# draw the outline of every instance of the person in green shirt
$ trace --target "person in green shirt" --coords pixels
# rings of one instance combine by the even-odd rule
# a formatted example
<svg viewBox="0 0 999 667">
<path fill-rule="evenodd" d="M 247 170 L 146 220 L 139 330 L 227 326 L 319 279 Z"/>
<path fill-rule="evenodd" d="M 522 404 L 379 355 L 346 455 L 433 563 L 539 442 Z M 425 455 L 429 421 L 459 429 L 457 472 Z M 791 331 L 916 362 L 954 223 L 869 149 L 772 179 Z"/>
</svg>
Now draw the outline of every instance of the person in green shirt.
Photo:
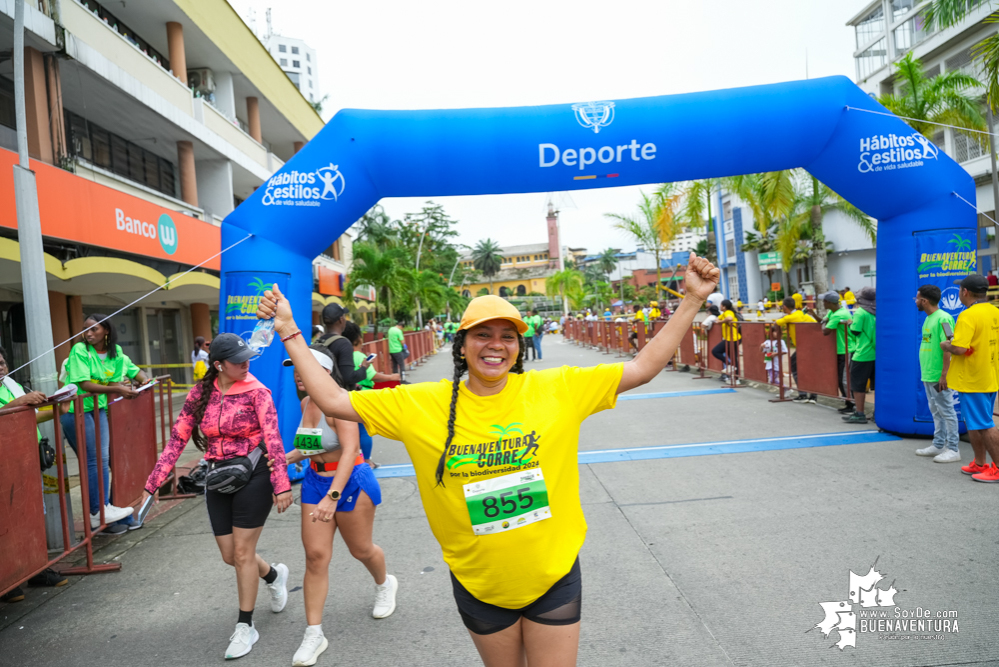
<svg viewBox="0 0 999 667">
<path fill-rule="evenodd" d="M 544 332 L 544 323 L 537 310 L 533 309 L 529 318 L 525 320 L 534 330 L 533 345 L 537 360 L 542 360 L 542 352 L 541 345 Z"/>
<path fill-rule="evenodd" d="M 852 356 L 850 374 L 851 387 L 855 402 L 856 411 L 851 415 L 846 415 L 842 418 L 848 423 L 859 424 L 866 424 L 868 420 L 864 411 L 868 382 L 872 391 L 875 387 L 876 313 L 876 292 L 874 287 L 864 287 L 859 292 L 857 299 L 858 308 L 853 315 L 853 321 L 850 327 L 850 333 L 855 345 Z"/>
<path fill-rule="evenodd" d="M 387 335 L 389 352 L 392 362 L 392 369 L 394 373 L 399 373 L 401 377 L 405 378 L 405 362 L 406 358 L 404 338 L 402 328 L 403 320 L 398 320 L 395 325 L 388 330 Z"/>
<path fill-rule="evenodd" d="M 523 335 L 525 348 L 524 357 L 524 361 L 527 362 L 529 357 L 534 360 L 538 359 L 534 343 L 535 335 L 535 329 L 529 317 L 525 317 L 524 320 L 528 327 L 527 331 Z"/>
<path fill-rule="evenodd" d="M 837 357 L 837 377 L 840 394 L 844 397 L 846 402 L 845 407 L 838 411 L 843 414 L 852 414 L 855 410 L 855 406 L 849 395 L 848 379 L 846 375 L 847 361 L 847 328 L 852 322 L 852 314 L 841 304 L 839 294 L 833 290 L 822 294 L 821 298 L 828 313 L 824 321 L 823 336 L 836 335 Z M 854 344 L 851 340 L 849 344 L 851 354 L 854 350 Z"/>
<path fill-rule="evenodd" d="M 44 393 L 36 391 L 27 391 L 8 374 L 9 370 L 6 360 L 8 355 L 5 349 L 0 346 L 0 408 L 6 408 L 20 406 L 33 406 L 46 402 L 46 397 Z M 42 411 L 36 410 L 36 423 L 40 424 L 53 418 L 52 408 Z M 39 431 L 36 436 L 41 439 Z"/>
<path fill-rule="evenodd" d="M 943 350 L 940 344 L 947 339 L 944 329 L 945 322 L 952 332 L 956 322 L 951 315 L 938 306 L 942 293 L 938 286 L 929 284 L 918 287 L 915 303 L 918 310 L 927 314 L 922 326 L 919 353 L 921 378 L 934 424 L 934 436 L 931 445 L 915 451 L 918 456 L 933 456 L 935 462 L 944 463 L 960 462 L 958 419 L 954 405 L 954 392 L 947 385 L 946 377 L 950 366 L 951 354 Z"/>
<path fill-rule="evenodd" d="M 72 347 L 67 362 L 68 382 L 76 384 L 81 393 L 97 394 L 96 398 L 83 398 L 84 420 L 88 470 L 89 509 L 92 527 L 96 528 L 100 522 L 97 471 L 97 452 L 95 436 L 95 421 L 99 427 L 101 443 L 100 456 L 103 469 L 103 488 L 105 504 L 105 521 L 109 525 L 132 515 L 132 508 L 121 508 L 110 504 L 109 430 L 107 417 L 108 397 L 134 399 L 138 394 L 129 383 L 124 382 L 126 377 L 141 383 L 147 382 L 146 376 L 125 354 L 117 343 L 117 330 L 108 317 L 102 314 L 93 314 L 88 317 L 84 324 L 83 340 Z M 69 412 L 61 416 L 63 433 L 73 449 L 77 451 L 75 416 L 75 402 L 70 404 Z"/>
</svg>

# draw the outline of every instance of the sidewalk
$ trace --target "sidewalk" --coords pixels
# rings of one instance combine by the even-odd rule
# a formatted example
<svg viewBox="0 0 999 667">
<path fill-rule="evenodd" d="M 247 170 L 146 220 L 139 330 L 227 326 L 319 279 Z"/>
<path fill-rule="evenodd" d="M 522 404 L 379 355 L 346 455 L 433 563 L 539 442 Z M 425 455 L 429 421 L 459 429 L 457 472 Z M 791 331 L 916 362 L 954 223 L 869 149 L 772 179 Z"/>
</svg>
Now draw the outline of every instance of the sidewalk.
<svg viewBox="0 0 999 667">
<path fill-rule="evenodd" d="M 974 512 L 995 505 L 998 488 L 972 482 L 955 464 L 940 465 L 912 453 L 927 442 L 880 435 L 874 426 L 847 426 L 833 409 L 821 405 L 771 404 L 767 392 L 749 388 L 726 390 L 715 380 L 693 381 L 689 373 L 662 373 L 650 384 L 621 397 L 617 408 L 591 417 L 580 430 L 580 469 L 580 491 L 590 529 L 581 557 L 585 594 L 579 665 L 911 665 L 986 664 L 996 656 L 995 630 L 999 604 L 989 585 L 998 530 L 988 514 Z M 219 665 L 237 615 L 234 574 L 218 557 L 201 498 L 183 502 L 98 553 L 97 561 L 119 558 L 121 573 L 74 578 L 62 589 L 28 589 L 26 602 L 0 606 L 0 645 L 13 664 L 166 666 Z M 400 583 L 397 612 L 387 620 L 372 620 L 373 584 L 365 571 L 336 540 L 324 628 L 331 645 L 317 665 L 395 666 L 480 664 L 454 606 L 447 569 L 427 525 L 414 479 L 405 472 L 409 460 L 401 444 L 375 437 L 374 453 L 384 497 L 375 524 L 375 535 Z M 898 589 L 894 601 L 901 610 L 958 611 L 959 632 L 902 632 L 898 635 L 943 635 L 942 640 L 882 639 L 889 632 L 858 632 L 855 648 L 836 649 L 837 630 L 825 638 L 815 626 L 826 617 L 819 602 L 846 601 L 860 628 L 860 613 L 874 610 L 895 615 L 894 607 L 867 608 L 849 602 L 851 571 L 865 576 L 875 561 L 886 578 L 876 587 Z M 254 618 L 262 638 L 239 665 L 288 665 L 305 628 L 300 584 L 305 560 L 299 534 L 300 513 L 296 504 L 285 515 L 272 514 L 259 543 L 262 557 L 291 567 L 289 606 L 283 613 L 272 615 L 262 586 Z M 526 362 L 527 369 L 624 361 L 567 344 L 557 335 L 544 338 L 544 362 Z M 410 375 L 410 381 L 437 380 L 452 374 L 448 347 Z M 970 447 L 962 442 L 963 461 L 970 460 Z"/>
</svg>

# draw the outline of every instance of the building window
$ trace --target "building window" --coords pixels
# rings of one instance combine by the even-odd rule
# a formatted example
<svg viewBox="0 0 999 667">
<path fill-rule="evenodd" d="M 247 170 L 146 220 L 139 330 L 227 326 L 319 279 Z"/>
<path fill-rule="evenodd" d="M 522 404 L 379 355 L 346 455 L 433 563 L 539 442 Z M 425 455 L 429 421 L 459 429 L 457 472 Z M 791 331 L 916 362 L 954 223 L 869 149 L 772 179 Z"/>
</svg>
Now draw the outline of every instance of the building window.
<svg viewBox="0 0 999 667">
<path fill-rule="evenodd" d="M 282 53 L 286 53 L 287 51 L 287 46 L 281 43 L 278 47 L 279 52 Z"/>
<path fill-rule="evenodd" d="M 291 53 L 294 54 L 299 54 L 299 47 L 295 46 L 292 46 L 291 49 Z"/>
<path fill-rule="evenodd" d="M 69 150 L 73 154 L 97 166 L 172 197 L 176 196 L 174 169 L 173 163 L 117 135 L 113 134 L 75 114 L 65 110 Z"/>
<path fill-rule="evenodd" d="M 738 299 L 740 294 L 739 290 L 739 286 L 738 275 L 733 272 L 728 276 L 729 290 L 729 295 L 730 299 Z"/>
<path fill-rule="evenodd" d="M 516 292 L 517 296 L 526 296 L 527 293 L 526 288 L 524 285 L 518 285 L 516 289 Z"/>
<path fill-rule="evenodd" d="M 280 61 L 280 66 L 283 67 L 287 67 L 287 62 L 288 62 L 286 58 L 281 58 Z"/>
<path fill-rule="evenodd" d="M 933 32 L 926 29 L 925 18 L 921 12 L 894 30 L 893 35 L 897 56 L 901 56 L 933 34 Z"/>
<path fill-rule="evenodd" d="M 94 0 L 81 0 L 81 4 L 100 19 L 110 28 L 115 31 L 136 47 L 166 71 L 171 71 L 168 59 L 160 53 L 141 37 L 106 9 Z M 31 3 L 37 6 L 41 3 Z"/>
<path fill-rule="evenodd" d="M 310 76 L 312 73 L 311 66 L 307 66 L 307 72 Z"/>
<path fill-rule="evenodd" d="M 883 8 L 879 6 L 857 23 L 855 27 L 856 43 L 857 48 L 869 42 L 880 34 L 884 33 L 885 29 Z"/>
<path fill-rule="evenodd" d="M 865 79 L 874 72 L 887 64 L 887 60 L 886 39 L 881 39 L 859 55 L 857 59 L 859 67 L 859 75 L 860 79 Z"/>
<path fill-rule="evenodd" d="M 310 89 L 313 88 L 313 83 L 311 79 L 309 79 L 308 84 Z"/>
<path fill-rule="evenodd" d="M 306 60 L 310 62 L 311 62 L 311 58 L 309 53 L 307 51 L 306 54 Z"/>
<path fill-rule="evenodd" d="M 300 61 L 298 60 L 293 60 L 292 62 L 292 66 L 295 68 L 300 68 Z"/>
<path fill-rule="evenodd" d="M 895 23 L 912 10 L 914 6 L 920 4 L 921 0 L 891 0 L 892 19 L 892 23 Z"/>
<path fill-rule="evenodd" d="M 734 239 L 726 239 L 726 256 L 729 258 L 734 258 L 736 255 L 735 243 Z"/>
<path fill-rule="evenodd" d="M 977 140 L 955 130 L 952 135 L 954 147 L 954 159 L 959 163 L 963 163 L 978 158 L 985 154 L 981 146 Z"/>
</svg>

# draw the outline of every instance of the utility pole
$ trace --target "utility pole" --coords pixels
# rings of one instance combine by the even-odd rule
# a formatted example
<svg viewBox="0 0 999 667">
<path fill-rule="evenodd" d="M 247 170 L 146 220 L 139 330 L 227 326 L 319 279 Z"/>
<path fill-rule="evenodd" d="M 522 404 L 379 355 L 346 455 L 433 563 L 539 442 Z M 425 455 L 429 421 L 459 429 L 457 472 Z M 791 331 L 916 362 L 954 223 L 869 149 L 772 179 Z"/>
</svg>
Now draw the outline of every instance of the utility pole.
<svg viewBox="0 0 999 667">
<path fill-rule="evenodd" d="M 994 202 L 993 213 L 994 219 L 999 208 L 999 173 L 997 173 L 997 160 L 994 136 L 994 120 L 991 102 L 987 98 L 986 103 L 986 109 L 987 123 L 989 135 L 989 145 L 991 164 L 991 176 Z M 976 237 L 975 241 L 976 255 L 976 271 L 979 275 L 983 274 L 982 266 L 977 254 L 977 249 L 979 244 L 980 232 L 976 215 Z M 999 242 L 999 235 L 997 235 L 997 242 Z"/>
<path fill-rule="evenodd" d="M 420 240 L 418 246 L 418 252 L 416 258 L 415 268 L 417 284 L 419 280 L 419 267 L 425 231 L 420 232 Z M 416 303 L 418 318 L 418 324 L 420 329 L 423 329 L 422 309 L 418 294 L 416 297 Z M 428 217 L 427 224 L 428 229 L 431 221 Z"/>
<path fill-rule="evenodd" d="M 554 211 L 556 222 L 558 257 L 558 266 L 561 273 L 565 268 L 563 247 L 561 241 L 561 231 L 559 211 Z M 562 300 L 563 316 L 567 318 L 569 313 L 567 297 L 563 288 Z"/>
<path fill-rule="evenodd" d="M 31 389 L 50 395 L 57 389 L 57 379 L 40 220 L 35 174 L 30 169 L 27 143 L 25 93 L 24 0 L 16 0 L 13 50 L 16 133 L 19 161 L 13 168 L 17 227 L 29 358 L 41 357 L 30 366 Z M 61 520 L 57 494 L 45 494 L 46 518 L 46 530 L 49 548 L 62 548 Z M 53 438 L 52 427 L 45 423 L 46 437 Z M 61 443 L 53 443 L 57 452 L 62 452 Z M 62 465 L 62 456 L 57 456 L 56 465 Z M 69 521 L 73 520 L 70 512 Z"/>
</svg>

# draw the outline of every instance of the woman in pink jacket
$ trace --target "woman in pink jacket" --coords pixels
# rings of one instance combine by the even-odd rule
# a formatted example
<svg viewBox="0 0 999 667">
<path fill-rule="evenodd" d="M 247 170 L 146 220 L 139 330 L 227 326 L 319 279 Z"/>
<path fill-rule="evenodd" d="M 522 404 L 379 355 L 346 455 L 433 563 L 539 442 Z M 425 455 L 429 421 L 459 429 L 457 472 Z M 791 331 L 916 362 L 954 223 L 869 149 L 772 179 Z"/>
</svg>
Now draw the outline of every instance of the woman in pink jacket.
<svg viewBox="0 0 999 667">
<path fill-rule="evenodd" d="M 266 456 L 259 456 L 247 484 L 233 493 L 207 490 L 206 501 L 211 527 L 224 562 L 235 567 L 239 601 L 239 617 L 225 657 L 229 659 L 246 655 L 260 636 L 252 622 L 259 578 L 263 578 L 270 590 L 272 612 L 280 612 L 286 606 L 288 569 L 284 564 L 269 565 L 256 552 L 256 545 L 272 504 L 282 513 L 291 503 L 292 497 L 276 412 L 269 390 L 248 373 L 249 360 L 256 355 L 238 335 L 221 333 L 211 343 L 208 372 L 189 393 L 171 436 L 146 484 L 143 502 L 163 484 L 191 437 L 210 463 L 248 456 L 266 443 Z M 268 457 L 274 470 L 268 471 Z"/>
</svg>

